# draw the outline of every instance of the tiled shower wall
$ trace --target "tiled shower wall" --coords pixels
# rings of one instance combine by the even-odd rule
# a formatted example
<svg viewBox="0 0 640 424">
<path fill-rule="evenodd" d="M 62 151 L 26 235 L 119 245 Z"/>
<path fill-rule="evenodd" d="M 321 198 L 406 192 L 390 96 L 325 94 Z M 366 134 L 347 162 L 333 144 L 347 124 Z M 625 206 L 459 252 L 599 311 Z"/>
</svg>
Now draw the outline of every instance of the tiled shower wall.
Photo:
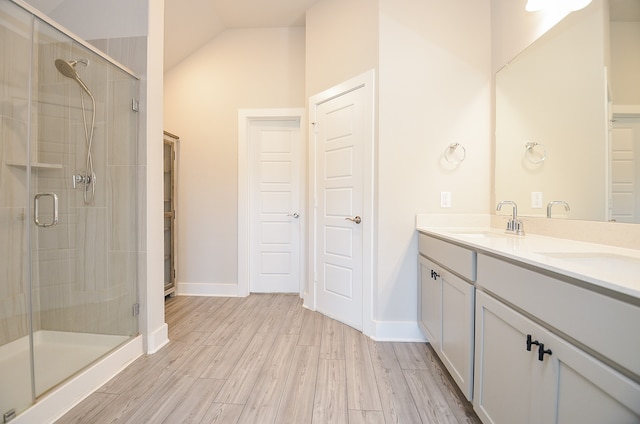
<svg viewBox="0 0 640 424">
<path fill-rule="evenodd" d="M 45 24 L 38 23 L 35 29 L 40 31 L 35 59 L 38 63 L 33 88 L 32 144 L 27 143 L 27 104 L 30 39 L 3 28 L 0 43 L 0 73 L 3 104 L 1 120 L 2 141 L 0 175 L 0 279 L 0 345 L 27 335 L 27 307 L 28 273 L 25 208 L 28 204 L 26 167 L 7 164 L 17 162 L 26 163 L 26 150 L 32 150 L 31 162 L 40 163 L 30 174 L 33 192 L 55 192 L 59 198 L 59 224 L 49 228 L 32 228 L 34 329 L 129 335 L 137 332 L 137 317 L 133 317 L 132 308 L 137 298 L 137 266 L 138 258 L 137 231 L 138 177 L 137 115 L 131 108 L 132 97 L 138 97 L 136 83 L 131 76 L 109 64 L 106 60 L 71 42 Z M 92 149 L 96 182 L 95 200 L 88 206 L 83 203 L 82 189 L 73 189 L 72 174 L 85 173 L 86 147 L 79 84 L 55 71 L 55 58 L 65 59 L 90 59 L 87 67 L 78 64 L 76 70 L 96 98 L 96 122 Z M 93 111 L 90 98 L 84 94 L 87 123 L 89 128 Z M 49 220 L 47 202 L 41 205 L 43 221 Z M 21 86 L 4 82 L 12 78 L 22 82 Z M 18 60 L 12 60 L 16 55 L 24 55 Z M 15 65 L 23 64 L 24 70 Z"/>
<path fill-rule="evenodd" d="M 43 108 L 40 121 L 38 143 L 38 157 L 62 158 L 62 178 L 37 178 L 38 190 L 58 190 L 62 192 L 60 224 L 52 229 L 38 229 L 38 290 L 34 291 L 40 310 L 40 328 L 49 330 L 128 335 L 134 334 L 136 330 L 133 306 L 136 301 L 136 222 L 137 210 L 136 187 L 137 175 L 136 116 L 130 105 L 135 92 L 131 77 L 121 71 L 112 69 L 104 60 L 83 50 L 60 44 L 41 49 L 39 71 L 41 83 L 39 91 L 43 95 L 42 104 L 61 103 L 47 100 L 48 96 L 67 99 L 60 106 Z M 77 65 L 77 71 L 96 99 L 96 118 L 92 149 L 96 185 L 95 200 L 89 205 L 84 205 L 83 188 L 72 188 L 72 174 L 85 173 L 87 149 L 80 98 L 81 90 L 75 82 L 58 74 L 52 66 L 56 58 L 70 59 L 89 58 L 89 66 Z M 90 128 L 92 109 L 90 100 L 85 96 L 85 115 Z"/>
</svg>

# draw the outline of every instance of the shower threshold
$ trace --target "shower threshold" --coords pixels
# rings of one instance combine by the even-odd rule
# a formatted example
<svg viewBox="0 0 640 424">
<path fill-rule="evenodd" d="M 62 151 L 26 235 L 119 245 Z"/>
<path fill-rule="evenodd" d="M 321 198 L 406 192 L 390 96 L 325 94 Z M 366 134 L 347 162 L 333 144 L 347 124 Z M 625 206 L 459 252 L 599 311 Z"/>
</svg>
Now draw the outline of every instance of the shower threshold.
<svg viewBox="0 0 640 424">
<path fill-rule="evenodd" d="M 36 389 L 37 397 L 64 381 L 131 338 L 127 336 L 105 335 L 41 330 L 34 333 L 34 361 Z M 25 396 L 31 397 L 31 386 L 29 346 L 29 340 L 27 336 L 0 347 L 0 373 L 4 380 L 12 383 L 0 385 L 0 397 L 5 405 L 25 405 Z"/>
</svg>

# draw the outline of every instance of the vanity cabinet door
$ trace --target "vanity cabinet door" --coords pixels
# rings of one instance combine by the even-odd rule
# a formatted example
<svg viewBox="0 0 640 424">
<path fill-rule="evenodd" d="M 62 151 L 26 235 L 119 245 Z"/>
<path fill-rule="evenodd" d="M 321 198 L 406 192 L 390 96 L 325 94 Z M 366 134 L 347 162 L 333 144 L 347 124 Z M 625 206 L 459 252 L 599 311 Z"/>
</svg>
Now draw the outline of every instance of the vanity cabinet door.
<svg viewBox="0 0 640 424">
<path fill-rule="evenodd" d="M 419 315 L 418 319 L 420 328 L 427 339 L 437 352 L 441 348 L 442 304 L 442 291 L 441 280 L 438 278 L 434 278 L 436 265 L 423 256 L 419 256 L 419 302 L 418 309 Z"/>
<path fill-rule="evenodd" d="M 533 352 L 527 351 L 526 346 L 527 335 L 535 332 L 530 322 L 503 304 L 478 291 L 476 295 L 476 318 L 474 396 L 473 401 L 474 409 L 484 423 L 504 424 L 538 422 L 532 418 L 536 412 L 533 403 L 536 394 L 534 388 L 539 382 L 534 381 L 540 367 L 549 365 L 549 361 L 540 364 Z"/>
<path fill-rule="evenodd" d="M 551 366 L 543 377 L 544 390 L 541 409 L 547 413 L 541 422 L 562 424 L 633 423 L 640 423 L 640 385 L 582 350 L 549 332 L 545 331 L 540 334 L 540 341 L 544 343 L 545 349 L 553 353 L 549 356 L 545 355 L 544 362 L 549 361 Z"/>
<path fill-rule="evenodd" d="M 422 330 L 456 383 L 467 398 L 471 401 L 473 390 L 473 373 L 474 287 L 437 264 L 420 255 L 419 323 Z"/>
<path fill-rule="evenodd" d="M 476 348 L 474 408 L 484 423 L 556 423 L 560 424 L 587 423 L 640 423 L 640 385 L 510 308 L 482 292 L 476 294 Z"/>
<path fill-rule="evenodd" d="M 439 271 L 442 289 L 442 318 L 440 358 L 468 400 L 472 400 L 473 388 L 474 318 L 475 287 L 447 271 L 443 269 Z"/>
</svg>

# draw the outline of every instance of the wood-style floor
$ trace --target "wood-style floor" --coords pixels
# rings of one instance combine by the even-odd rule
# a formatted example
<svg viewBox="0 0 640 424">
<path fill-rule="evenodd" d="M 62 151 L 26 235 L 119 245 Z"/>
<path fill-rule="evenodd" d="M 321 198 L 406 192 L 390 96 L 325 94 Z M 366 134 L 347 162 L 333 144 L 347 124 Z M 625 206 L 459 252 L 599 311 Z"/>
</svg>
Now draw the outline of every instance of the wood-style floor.
<svg viewBox="0 0 640 424">
<path fill-rule="evenodd" d="M 469 404 L 455 386 L 430 347 L 424 343 L 403 343 L 375 342 L 356 330 L 320 314 L 303 308 L 300 298 L 294 295 L 263 294 L 240 298 L 177 297 L 166 300 L 166 318 L 171 342 L 157 353 L 141 357 L 60 419 L 56 423 L 136 423 L 296 423 L 480 423 Z"/>
</svg>

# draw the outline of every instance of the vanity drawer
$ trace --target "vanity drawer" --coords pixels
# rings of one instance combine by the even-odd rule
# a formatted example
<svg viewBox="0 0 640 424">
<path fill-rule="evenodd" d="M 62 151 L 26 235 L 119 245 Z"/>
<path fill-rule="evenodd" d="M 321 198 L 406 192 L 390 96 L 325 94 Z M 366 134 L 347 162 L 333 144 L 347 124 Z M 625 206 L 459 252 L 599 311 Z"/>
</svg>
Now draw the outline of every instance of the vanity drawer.
<svg viewBox="0 0 640 424">
<path fill-rule="evenodd" d="M 606 295 L 589 290 L 579 285 L 549 276 L 480 253 L 478 257 L 478 276 L 476 286 L 485 289 L 550 326 L 552 331 L 561 332 L 611 361 L 618 364 L 640 377 L 640 332 L 637 327 L 640 322 L 640 307 Z"/>
<path fill-rule="evenodd" d="M 419 232 L 419 253 L 424 256 L 429 258 L 452 271 L 471 282 L 476 281 L 476 252 L 472 250 L 432 237 Z"/>
</svg>

